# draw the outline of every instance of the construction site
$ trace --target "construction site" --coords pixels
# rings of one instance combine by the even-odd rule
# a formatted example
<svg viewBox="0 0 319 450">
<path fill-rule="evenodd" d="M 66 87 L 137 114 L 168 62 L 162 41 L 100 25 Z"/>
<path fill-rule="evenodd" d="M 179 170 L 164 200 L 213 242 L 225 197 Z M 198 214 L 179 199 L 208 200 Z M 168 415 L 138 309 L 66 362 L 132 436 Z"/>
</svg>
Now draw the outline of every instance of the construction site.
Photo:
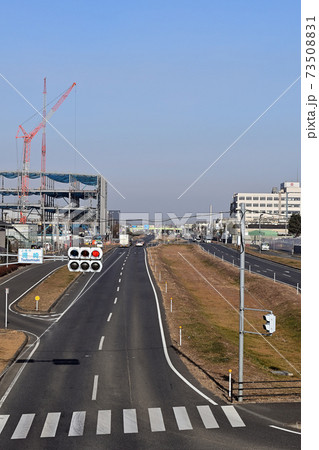
<svg viewBox="0 0 319 450">
<path fill-rule="evenodd" d="M 99 174 L 67 173 L 47 171 L 46 164 L 47 145 L 46 140 L 46 125 L 49 120 L 67 98 L 76 84 L 74 83 L 63 93 L 51 109 L 47 112 L 46 94 L 46 78 L 44 78 L 43 97 L 43 109 L 39 111 L 40 121 L 31 132 L 27 132 L 21 124 L 18 128 L 16 139 L 22 139 L 23 145 L 22 166 L 10 171 L 1 166 L 0 194 L 1 198 L 0 209 L 0 229 L 6 237 L 11 249 L 18 247 L 30 248 L 35 247 L 42 247 L 46 250 L 63 250 L 71 245 L 75 245 L 97 235 L 103 238 L 107 232 L 107 183 L 104 177 Z M 30 171 L 31 142 L 38 133 L 42 133 L 41 154 L 41 171 Z"/>
</svg>

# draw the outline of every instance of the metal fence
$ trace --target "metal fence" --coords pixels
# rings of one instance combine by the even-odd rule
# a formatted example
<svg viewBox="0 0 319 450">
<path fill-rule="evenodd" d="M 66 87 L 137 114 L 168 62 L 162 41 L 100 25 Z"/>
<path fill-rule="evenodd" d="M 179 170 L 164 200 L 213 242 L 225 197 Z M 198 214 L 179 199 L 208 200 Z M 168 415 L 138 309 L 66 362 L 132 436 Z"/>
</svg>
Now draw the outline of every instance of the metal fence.
<svg viewBox="0 0 319 450">
<path fill-rule="evenodd" d="M 250 381 L 245 381 L 241 384 L 243 388 L 241 396 L 243 400 L 250 400 L 255 399 L 280 397 L 301 398 L 301 379 L 292 379 L 290 380 L 272 380 Z M 231 402 L 234 400 L 238 401 L 238 394 L 239 382 L 231 378 L 226 377 L 229 381 L 228 394 L 229 399 Z"/>
</svg>

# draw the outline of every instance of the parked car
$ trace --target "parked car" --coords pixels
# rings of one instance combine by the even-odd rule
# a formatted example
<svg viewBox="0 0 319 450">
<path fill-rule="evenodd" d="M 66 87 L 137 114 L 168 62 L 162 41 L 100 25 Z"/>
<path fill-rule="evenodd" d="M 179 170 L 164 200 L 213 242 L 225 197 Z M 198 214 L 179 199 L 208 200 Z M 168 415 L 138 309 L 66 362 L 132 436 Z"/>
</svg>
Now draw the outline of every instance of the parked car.
<svg viewBox="0 0 319 450">
<path fill-rule="evenodd" d="M 261 251 L 266 251 L 270 250 L 270 248 L 269 243 L 261 243 Z"/>
</svg>

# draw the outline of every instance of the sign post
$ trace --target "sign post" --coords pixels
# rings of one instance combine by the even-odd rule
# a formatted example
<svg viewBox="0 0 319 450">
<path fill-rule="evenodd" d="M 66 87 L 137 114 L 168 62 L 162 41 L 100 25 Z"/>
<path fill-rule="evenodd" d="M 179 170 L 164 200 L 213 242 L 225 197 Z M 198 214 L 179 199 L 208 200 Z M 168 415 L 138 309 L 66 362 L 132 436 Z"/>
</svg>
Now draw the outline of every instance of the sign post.
<svg viewBox="0 0 319 450">
<path fill-rule="evenodd" d="M 5 328 L 7 328 L 7 322 L 8 324 L 7 316 L 8 302 L 9 288 L 6 288 L 5 291 L 6 296 L 5 297 Z"/>
<path fill-rule="evenodd" d="M 40 298 L 40 296 L 36 296 L 35 298 L 36 304 L 36 311 L 38 311 L 38 306 Z"/>
</svg>

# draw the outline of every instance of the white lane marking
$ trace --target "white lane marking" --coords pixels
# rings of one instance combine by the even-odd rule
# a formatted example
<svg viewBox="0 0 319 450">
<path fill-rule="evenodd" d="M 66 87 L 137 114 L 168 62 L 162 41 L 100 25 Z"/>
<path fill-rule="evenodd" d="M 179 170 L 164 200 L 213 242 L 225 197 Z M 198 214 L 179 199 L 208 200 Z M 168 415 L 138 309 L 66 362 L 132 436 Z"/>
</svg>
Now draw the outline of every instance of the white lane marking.
<svg viewBox="0 0 319 450">
<path fill-rule="evenodd" d="M 27 437 L 29 431 L 35 416 L 35 414 L 23 414 L 20 419 L 18 424 L 11 438 L 12 439 L 23 439 Z"/>
<path fill-rule="evenodd" d="M 123 272 L 120 272 L 120 276 L 122 276 Z"/>
<path fill-rule="evenodd" d="M 103 435 L 110 434 L 111 432 L 111 410 L 99 410 L 98 413 L 97 425 L 96 432 L 97 435 Z"/>
<path fill-rule="evenodd" d="M 291 278 L 291 275 L 289 275 L 286 273 L 282 273 L 283 276 L 286 276 Z"/>
<path fill-rule="evenodd" d="M 154 432 L 165 431 L 165 427 L 163 418 L 161 410 L 161 408 L 148 408 L 149 418 L 150 419 L 151 431 Z"/>
<path fill-rule="evenodd" d="M 33 267 L 31 267 L 25 270 L 24 271 L 17 274 L 6 280 L 1 283 L 0 284 L 1 287 L 2 285 L 7 283 L 11 281 L 15 278 L 25 273 L 34 268 L 34 264 Z"/>
<path fill-rule="evenodd" d="M 99 346 L 98 350 L 102 350 L 105 337 L 106 336 L 102 336 L 100 340 Z"/>
<path fill-rule="evenodd" d="M 268 425 L 271 427 L 279 430 L 284 431 L 295 434 L 301 435 L 301 432 L 294 431 L 283 428 L 276 426 L 272 425 Z"/>
<path fill-rule="evenodd" d="M 118 285 L 117 290 L 118 293 L 120 289 L 120 288 Z"/>
<path fill-rule="evenodd" d="M 22 365 L 12 382 L 10 384 L 8 388 L 3 396 L 0 401 L 0 409 L 3 404 L 13 388 L 19 377 L 31 358 L 37 349 L 40 343 L 40 338 L 37 337 L 37 340 L 36 340 L 34 349 L 33 349 L 28 357 L 26 362 Z M 20 355 L 20 359 L 24 354 L 25 352 L 24 352 Z M 52 325 L 49 327 L 50 328 Z"/>
<path fill-rule="evenodd" d="M 83 434 L 85 421 L 86 413 L 85 411 L 81 411 L 77 412 L 73 412 L 70 427 L 68 434 L 68 436 L 82 436 Z"/>
<path fill-rule="evenodd" d="M 193 429 L 188 415 L 185 407 L 173 407 L 173 409 L 175 417 L 179 430 L 189 430 Z"/>
<path fill-rule="evenodd" d="M 124 409 L 123 412 L 123 423 L 124 433 L 137 433 L 138 431 L 136 409 Z"/>
<path fill-rule="evenodd" d="M 7 421 L 9 417 L 9 415 L 0 415 L 0 435 L 3 429 L 6 424 Z"/>
<path fill-rule="evenodd" d="M 117 296 L 114 300 L 114 304 L 118 303 L 117 302 Z"/>
<path fill-rule="evenodd" d="M 98 382 L 99 375 L 95 375 L 94 378 L 92 394 L 92 400 L 96 400 L 97 396 Z"/>
<path fill-rule="evenodd" d="M 111 312 L 108 317 L 107 322 L 109 322 L 111 320 L 112 314 Z"/>
<path fill-rule="evenodd" d="M 121 283 L 121 278 L 119 278 L 119 283 Z"/>
<path fill-rule="evenodd" d="M 40 340 L 51 328 L 56 323 L 62 318 L 81 297 L 91 289 L 94 284 L 98 281 L 101 276 L 105 274 L 117 263 L 120 258 L 124 255 L 122 253 L 115 261 L 86 289 L 92 278 L 93 278 L 94 274 L 91 276 L 80 292 L 77 296 L 65 310 L 60 315 L 55 322 L 51 323 L 49 327 L 46 329 L 44 331 L 40 336 L 36 336 L 36 341 L 31 345 L 34 345 L 34 348 L 28 357 L 26 362 L 23 364 L 15 377 L 11 383 L 3 396 L 0 400 L 0 408 L 1 408 L 6 399 L 26 366 L 29 360 L 35 352 L 40 344 Z M 10 306 L 18 300 L 21 296 L 12 302 Z M 26 351 L 23 351 L 20 357 L 23 357 Z M 107 260 L 111 255 L 105 259 Z M 26 349 L 29 350 L 29 348 Z"/>
<path fill-rule="evenodd" d="M 207 405 L 203 405 L 205 406 L 197 406 L 198 411 L 205 427 L 207 429 L 215 428 L 219 428 L 219 426 L 214 416 L 211 411 L 210 407 Z"/>
<path fill-rule="evenodd" d="M 232 427 L 245 427 L 245 425 L 235 408 L 231 405 L 226 405 L 228 406 L 221 406 L 224 412 Z"/>
<path fill-rule="evenodd" d="M 144 257 L 145 265 L 150 283 L 152 287 L 156 303 L 159 324 L 162 341 L 163 350 L 167 362 L 169 366 L 178 377 L 183 381 L 192 389 L 212 404 L 217 405 L 217 403 L 202 392 L 190 383 L 173 365 L 169 357 L 167 349 L 167 345 L 165 340 L 165 336 L 163 326 L 160 309 L 159 302 L 155 287 L 150 275 L 147 262 L 146 254 L 146 250 L 144 248 L 145 259 Z"/>
<path fill-rule="evenodd" d="M 54 413 L 48 413 L 43 427 L 42 432 L 40 437 L 43 438 L 51 437 L 55 437 L 57 429 L 61 414 L 61 412 L 56 412 Z"/>
</svg>

